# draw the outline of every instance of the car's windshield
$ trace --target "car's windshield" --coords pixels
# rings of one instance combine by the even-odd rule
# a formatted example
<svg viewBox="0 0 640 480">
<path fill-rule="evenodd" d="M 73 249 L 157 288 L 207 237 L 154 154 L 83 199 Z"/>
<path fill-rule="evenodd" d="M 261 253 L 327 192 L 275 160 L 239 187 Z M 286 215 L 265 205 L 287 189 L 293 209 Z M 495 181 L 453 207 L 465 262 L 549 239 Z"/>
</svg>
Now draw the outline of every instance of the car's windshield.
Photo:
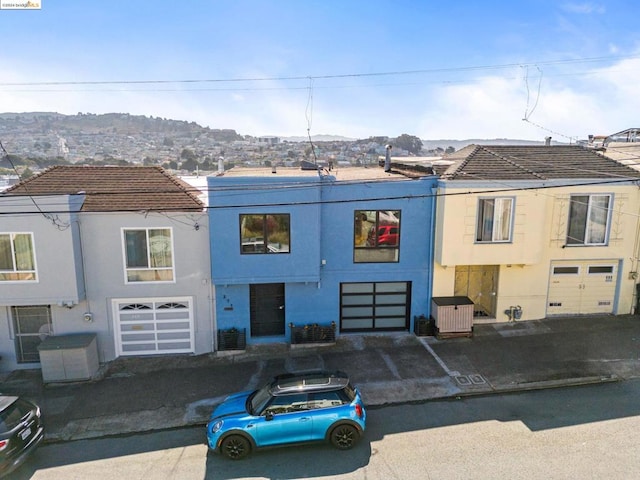
<svg viewBox="0 0 640 480">
<path fill-rule="evenodd" d="M 250 414 L 255 415 L 259 415 L 263 411 L 271 397 L 269 390 L 269 385 L 267 384 L 260 389 L 256 391 L 249 397 L 248 402 L 248 410 Z"/>
</svg>

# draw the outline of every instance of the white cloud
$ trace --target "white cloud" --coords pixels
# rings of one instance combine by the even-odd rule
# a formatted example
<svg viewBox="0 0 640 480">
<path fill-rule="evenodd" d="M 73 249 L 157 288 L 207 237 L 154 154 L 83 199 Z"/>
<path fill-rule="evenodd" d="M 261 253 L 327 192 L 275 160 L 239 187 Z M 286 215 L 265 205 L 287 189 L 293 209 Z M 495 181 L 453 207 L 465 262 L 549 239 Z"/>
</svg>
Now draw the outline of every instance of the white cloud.
<svg viewBox="0 0 640 480">
<path fill-rule="evenodd" d="M 523 78 L 484 77 L 461 85 L 443 86 L 433 96 L 432 107 L 419 118 L 419 137 L 427 139 L 512 138 L 536 140 L 543 140 L 545 136 L 551 136 L 556 140 L 566 142 L 585 138 L 590 134 L 607 134 L 637 125 L 637 113 L 640 109 L 640 99 L 637 95 L 637 79 L 640 75 L 640 59 L 626 59 L 606 68 L 595 70 L 588 75 L 563 76 L 543 78 L 538 99 L 537 96 L 537 79 L 529 79 L 529 108 L 527 108 L 527 92 Z M 522 121 L 526 111 L 528 121 Z M 537 107 L 533 108 L 537 98 Z"/>
<path fill-rule="evenodd" d="M 419 123 L 420 138 L 433 139 L 443 138 L 450 139 L 485 138 L 507 137 L 512 138 L 528 138 L 532 135 L 522 121 L 526 107 L 526 93 L 520 80 L 509 80 L 498 77 L 483 77 L 474 82 L 461 85 L 444 86 L 436 90 L 429 111 L 425 112 Z"/>
<path fill-rule="evenodd" d="M 602 14 L 606 13 L 606 7 L 600 4 L 595 4 L 591 2 L 586 2 L 582 3 L 567 3 L 562 5 L 562 9 L 571 13 L 582 14 Z"/>
<path fill-rule="evenodd" d="M 501 76 L 487 76 L 447 85 L 438 84 L 386 87 L 356 87 L 352 89 L 317 89 L 309 125 L 311 135 L 330 134 L 361 138 L 377 135 L 396 136 L 405 132 L 426 139 L 512 138 L 540 140 L 549 135 L 560 142 L 573 138 L 586 138 L 588 134 L 605 134 L 636 126 L 640 102 L 637 92 L 637 79 L 640 75 L 640 59 L 630 58 L 586 73 L 543 77 L 539 99 L 537 95 L 538 78 L 529 72 L 529 104 L 522 69 L 516 69 Z M 26 90 L 55 90 L 55 87 L 0 87 L 0 103 L 3 112 L 54 111 L 67 114 L 119 112 L 190 121 L 214 128 L 231 128 L 242 134 L 256 135 L 307 136 L 308 93 L 306 89 L 280 89 L 285 85 L 274 82 L 255 90 L 145 91 L 124 91 L 124 86 L 105 86 L 94 92 L 84 85 L 58 87 L 59 92 Z M 30 81 L 15 70 L 3 69 L 0 73 L 0 83 Z M 529 113 L 529 122 L 523 122 L 524 113 Z M 142 90 L 144 86 L 130 86 Z"/>
</svg>

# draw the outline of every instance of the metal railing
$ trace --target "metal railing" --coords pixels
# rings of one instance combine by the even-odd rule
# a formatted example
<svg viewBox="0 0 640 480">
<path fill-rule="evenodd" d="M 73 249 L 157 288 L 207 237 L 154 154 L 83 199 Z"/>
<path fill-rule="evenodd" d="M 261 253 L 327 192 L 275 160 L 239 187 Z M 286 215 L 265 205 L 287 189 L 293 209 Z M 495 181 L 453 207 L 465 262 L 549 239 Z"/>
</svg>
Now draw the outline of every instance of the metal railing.
<svg viewBox="0 0 640 480">
<path fill-rule="evenodd" d="M 418 316 L 414 316 L 414 334 L 417 336 L 435 336 L 435 322 L 432 318 L 428 318 L 423 315 Z"/>
<path fill-rule="evenodd" d="M 217 330 L 217 342 L 219 351 L 240 350 L 246 350 L 246 329 L 231 328 L 231 329 Z"/>
<path fill-rule="evenodd" d="M 326 343 L 335 343 L 336 323 L 332 321 L 330 325 L 308 324 L 300 326 L 296 326 L 292 323 L 288 324 L 291 330 L 291 344 L 303 344 Z"/>
</svg>

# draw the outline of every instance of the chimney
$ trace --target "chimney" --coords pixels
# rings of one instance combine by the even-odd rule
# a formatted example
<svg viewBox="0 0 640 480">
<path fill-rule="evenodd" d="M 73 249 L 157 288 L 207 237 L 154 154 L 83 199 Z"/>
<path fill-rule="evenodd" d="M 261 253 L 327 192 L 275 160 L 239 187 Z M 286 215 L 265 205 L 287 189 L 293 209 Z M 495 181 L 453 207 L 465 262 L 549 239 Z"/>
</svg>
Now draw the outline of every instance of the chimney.
<svg viewBox="0 0 640 480">
<path fill-rule="evenodd" d="M 384 170 L 385 172 L 389 172 L 391 170 L 391 166 L 390 151 L 392 149 L 392 145 L 388 144 L 387 146 L 386 144 L 386 153 L 385 157 Z"/>
<path fill-rule="evenodd" d="M 224 173 L 224 157 L 220 156 L 218 160 L 218 173 L 220 174 Z"/>
<path fill-rule="evenodd" d="M 547 136 L 546 138 L 545 136 L 545 146 L 551 146 L 551 141 L 552 137 L 551 136 Z"/>
</svg>

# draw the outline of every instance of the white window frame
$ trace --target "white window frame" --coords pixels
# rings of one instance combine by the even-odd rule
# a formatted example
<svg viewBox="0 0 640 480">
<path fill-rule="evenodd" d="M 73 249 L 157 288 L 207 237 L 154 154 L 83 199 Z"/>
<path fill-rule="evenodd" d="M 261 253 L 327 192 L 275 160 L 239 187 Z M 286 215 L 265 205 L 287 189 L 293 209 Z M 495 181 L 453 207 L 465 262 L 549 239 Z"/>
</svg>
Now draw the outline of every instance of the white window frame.
<svg viewBox="0 0 640 480">
<path fill-rule="evenodd" d="M 12 270 L 0 270 L 0 274 L 11 274 L 15 275 L 24 274 L 28 275 L 32 274 L 34 278 L 16 279 L 12 279 L 4 280 L 0 278 L 0 282 L 5 283 L 16 283 L 31 282 L 36 283 L 38 280 L 36 257 L 34 237 L 33 232 L 1 232 L 0 236 L 9 236 L 11 249 L 11 255 L 13 266 Z M 18 235 L 28 235 L 30 239 L 32 269 L 18 269 L 18 265 L 16 265 L 16 252 L 15 237 Z"/>
<path fill-rule="evenodd" d="M 608 245 L 611 213 L 613 202 L 613 194 L 573 194 L 570 198 L 567 226 L 566 245 L 571 247 L 590 246 L 603 246 Z M 572 211 L 571 204 L 573 201 L 574 197 L 588 197 L 587 209 L 584 221 L 584 238 L 580 241 L 572 240 L 570 234 L 572 223 L 571 215 Z M 593 210 L 600 207 L 594 204 L 595 198 L 608 198 L 607 209 L 604 216 L 604 221 L 602 241 L 593 241 L 592 238 L 594 235 L 594 228 L 597 224 L 596 219 L 591 218 L 598 213 Z"/>
<path fill-rule="evenodd" d="M 123 255 L 124 278 L 125 284 L 158 283 L 175 283 L 175 266 L 174 243 L 174 236 L 173 229 L 170 227 L 157 226 L 159 227 L 126 227 L 121 228 L 122 249 Z M 151 267 L 151 249 L 149 233 L 150 230 L 168 230 L 170 234 L 171 246 L 171 267 Z M 137 232 L 145 231 L 147 254 L 147 266 L 141 266 L 129 267 L 127 264 L 127 250 L 126 233 L 134 231 Z M 134 280 L 132 279 L 134 272 L 150 273 L 157 272 L 170 272 L 172 278 L 168 279 L 158 279 L 150 280 L 144 279 Z"/>
<path fill-rule="evenodd" d="M 475 239 L 476 243 L 510 243 L 512 240 L 513 224 L 515 201 L 515 197 L 480 197 L 478 201 L 476 224 L 476 234 Z M 478 238 L 483 236 L 485 230 L 483 223 L 487 221 L 484 215 L 484 210 L 485 202 L 493 202 L 493 214 L 491 220 L 491 239 Z M 507 238 L 502 238 L 502 234 L 505 230 L 504 225 L 505 216 L 501 214 L 504 210 L 506 204 L 509 208 L 506 228 Z"/>
</svg>

